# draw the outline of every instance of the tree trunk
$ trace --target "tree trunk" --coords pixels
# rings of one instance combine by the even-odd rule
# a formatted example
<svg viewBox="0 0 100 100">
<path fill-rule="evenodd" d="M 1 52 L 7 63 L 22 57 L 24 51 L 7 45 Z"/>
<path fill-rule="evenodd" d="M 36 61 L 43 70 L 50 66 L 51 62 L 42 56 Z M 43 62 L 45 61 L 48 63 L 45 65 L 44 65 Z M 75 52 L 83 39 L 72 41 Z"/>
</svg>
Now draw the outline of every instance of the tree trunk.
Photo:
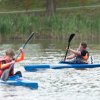
<svg viewBox="0 0 100 100">
<path fill-rule="evenodd" d="M 54 15 L 56 9 L 55 4 L 55 0 L 46 0 L 46 12 L 47 16 L 50 16 Z"/>
<path fill-rule="evenodd" d="M 26 11 L 29 10 L 31 4 L 31 0 L 24 0 L 24 7 Z"/>
<path fill-rule="evenodd" d="M 83 7 L 85 3 L 85 0 L 81 0 L 80 2 Z"/>
</svg>

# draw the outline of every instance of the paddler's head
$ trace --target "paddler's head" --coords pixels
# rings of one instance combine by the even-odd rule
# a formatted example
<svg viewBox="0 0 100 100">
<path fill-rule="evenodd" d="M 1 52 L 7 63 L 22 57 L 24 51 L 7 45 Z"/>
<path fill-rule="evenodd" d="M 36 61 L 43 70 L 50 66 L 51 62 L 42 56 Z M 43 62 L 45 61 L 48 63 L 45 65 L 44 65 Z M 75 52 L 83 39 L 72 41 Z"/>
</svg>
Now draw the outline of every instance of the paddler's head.
<svg viewBox="0 0 100 100">
<path fill-rule="evenodd" d="M 81 42 L 79 47 L 80 51 L 85 50 L 87 47 L 87 43 L 85 42 Z"/>
<path fill-rule="evenodd" d="M 14 58 L 15 54 L 13 49 L 9 48 L 6 52 L 6 59 L 10 61 L 12 61 Z"/>
</svg>

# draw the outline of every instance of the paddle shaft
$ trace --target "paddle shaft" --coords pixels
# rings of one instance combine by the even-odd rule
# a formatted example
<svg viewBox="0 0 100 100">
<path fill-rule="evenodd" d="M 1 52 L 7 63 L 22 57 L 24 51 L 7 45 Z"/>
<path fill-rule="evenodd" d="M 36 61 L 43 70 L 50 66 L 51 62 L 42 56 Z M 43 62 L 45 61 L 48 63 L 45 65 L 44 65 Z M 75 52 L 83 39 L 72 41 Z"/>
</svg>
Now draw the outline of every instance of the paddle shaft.
<svg viewBox="0 0 100 100">
<path fill-rule="evenodd" d="M 26 45 L 33 36 L 34 34 L 34 32 L 32 32 L 30 36 L 29 36 L 27 40 L 24 44 L 23 46 L 22 44 L 22 49 L 24 49 Z M 21 52 L 21 50 L 16 57 L 15 60 L 16 62 L 16 60 L 19 56 Z M 10 69 L 14 66 L 13 65 L 12 63 L 9 69 L 12 70 Z"/>
<path fill-rule="evenodd" d="M 66 59 L 66 57 L 68 53 L 68 48 L 69 50 L 70 43 L 68 43 L 68 47 L 64 58 L 64 62 Z"/>
</svg>

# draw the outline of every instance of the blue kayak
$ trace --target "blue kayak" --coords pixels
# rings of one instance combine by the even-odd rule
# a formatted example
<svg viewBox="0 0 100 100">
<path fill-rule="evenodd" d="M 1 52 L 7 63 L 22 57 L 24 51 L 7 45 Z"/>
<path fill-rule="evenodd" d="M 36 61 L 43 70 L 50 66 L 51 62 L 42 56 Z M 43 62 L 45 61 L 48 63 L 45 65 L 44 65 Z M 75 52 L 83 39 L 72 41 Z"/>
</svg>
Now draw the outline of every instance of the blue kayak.
<svg viewBox="0 0 100 100">
<path fill-rule="evenodd" d="M 22 86 L 27 87 L 31 89 L 37 89 L 38 87 L 38 83 L 31 81 L 17 75 L 16 75 L 9 77 L 10 78 L 6 81 L 4 81 L 0 80 L 0 84 L 3 84 L 17 86 Z"/>
<path fill-rule="evenodd" d="M 70 68 L 77 68 L 78 69 L 83 68 L 81 69 L 86 68 L 93 68 L 100 67 L 100 64 L 69 64 L 63 63 L 60 63 L 56 64 L 35 64 L 29 65 L 25 65 L 24 68 L 26 71 L 36 71 L 40 69 L 57 69 Z"/>
</svg>

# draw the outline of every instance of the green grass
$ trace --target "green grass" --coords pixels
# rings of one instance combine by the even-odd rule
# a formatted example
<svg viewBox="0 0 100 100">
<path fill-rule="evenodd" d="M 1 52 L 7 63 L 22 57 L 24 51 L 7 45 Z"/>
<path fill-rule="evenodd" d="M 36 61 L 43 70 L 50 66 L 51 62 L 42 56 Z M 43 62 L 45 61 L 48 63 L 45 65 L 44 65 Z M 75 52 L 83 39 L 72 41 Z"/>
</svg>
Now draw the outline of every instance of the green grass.
<svg viewBox="0 0 100 100">
<path fill-rule="evenodd" d="M 92 41 L 97 40 L 99 41 L 100 35 L 100 7 L 90 7 L 72 8 L 69 7 L 73 7 L 83 6 L 94 5 L 100 5 L 100 0 L 82 0 L 84 1 L 82 5 L 80 1 L 81 0 L 56 0 L 56 7 L 59 8 L 67 8 L 65 9 L 61 9 L 57 10 L 54 16 L 50 16 L 50 17 L 44 15 L 44 12 L 39 11 L 41 12 L 23 13 L 17 13 L 9 14 L 11 13 L 5 14 L 0 14 L 0 38 L 4 38 L 4 37 L 8 39 L 15 38 L 15 37 L 23 39 L 28 36 L 29 33 L 33 31 L 39 32 L 35 36 L 35 38 L 40 39 L 65 39 L 68 34 L 73 32 L 77 34 L 77 39 L 84 39 L 84 38 L 88 40 L 91 39 Z M 0 11 L 8 11 L 25 10 L 25 4 L 22 2 L 26 0 L 2 0 L 2 2 L 0 2 Z M 27 0 L 31 3 L 29 3 L 29 8 L 27 8 L 31 10 L 38 9 L 43 9 L 46 7 L 46 3 L 45 0 Z"/>
<path fill-rule="evenodd" d="M 85 38 L 89 37 L 94 38 L 98 38 L 95 36 L 100 34 L 100 13 L 96 12 L 94 13 L 90 13 L 88 14 L 89 11 L 85 12 L 84 13 L 82 9 L 82 11 L 78 11 L 73 13 L 73 12 L 68 13 L 68 11 L 66 14 L 62 14 L 61 11 L 58 15 L 58 13 L 54 16 L 49 17 L 45 16 L 33 16 L 33 14 L 2 14 L 0 18 L 0 32 L 1 36 L 10 37 L 16 36 L 21 37 L 25 36 L 32 31 L 36 31 L 39 33 L 36 36 L 36 38 L 46 38 L 63 39 L 67 36 L 66 35 L 72 32 L 76 32 L 75 33 L 80 35 L 83 39 L 83 37 Z"/>
</svg>

